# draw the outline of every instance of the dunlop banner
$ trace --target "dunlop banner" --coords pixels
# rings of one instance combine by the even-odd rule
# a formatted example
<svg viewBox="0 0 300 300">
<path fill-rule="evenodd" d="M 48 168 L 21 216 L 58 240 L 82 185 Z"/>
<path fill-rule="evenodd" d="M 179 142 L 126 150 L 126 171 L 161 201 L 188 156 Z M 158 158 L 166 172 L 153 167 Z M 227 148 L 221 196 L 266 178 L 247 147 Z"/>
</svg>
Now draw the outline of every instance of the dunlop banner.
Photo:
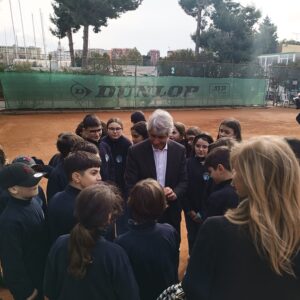
<svg viewBox="0 0 300 300">
<path fill-rule="evenodd" d="M 266 80 L 262 79 L 216 78 L 182 77 L 126 77 L 91 75 L 82 75 L 51 73 L 15 73 L 1 73 L 0 78 L 7 109 L 85 109 L 102 108 L 106 109 L 113 108 L 174 107 L 234 106 L 264 105 L 264 98 L 266 86 Z"/>
</svg>

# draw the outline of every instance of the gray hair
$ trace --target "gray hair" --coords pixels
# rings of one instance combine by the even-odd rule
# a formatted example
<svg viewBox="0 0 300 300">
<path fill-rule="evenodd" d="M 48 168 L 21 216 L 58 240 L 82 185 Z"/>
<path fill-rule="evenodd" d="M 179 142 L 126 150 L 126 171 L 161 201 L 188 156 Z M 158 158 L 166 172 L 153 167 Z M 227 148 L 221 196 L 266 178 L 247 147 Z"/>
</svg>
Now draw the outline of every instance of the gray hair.
<svg viewBox="0 0 300 300">
<path fill-rule="evenodd" d="M 156 109 L 150 116 L 148 120 L 147 127 L 148 131 L 155 131 L 157 134 L 162 135 L 170 135 L 173 129 L 174 125 L 173 118 L 167 111 L 159 109 Z"/>
</svg>

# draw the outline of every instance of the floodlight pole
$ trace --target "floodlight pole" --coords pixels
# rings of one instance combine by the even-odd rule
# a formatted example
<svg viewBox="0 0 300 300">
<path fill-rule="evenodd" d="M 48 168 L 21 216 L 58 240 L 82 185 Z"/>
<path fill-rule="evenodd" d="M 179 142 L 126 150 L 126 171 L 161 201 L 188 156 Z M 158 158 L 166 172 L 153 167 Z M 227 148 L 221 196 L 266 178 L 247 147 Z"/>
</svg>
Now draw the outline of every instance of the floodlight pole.
<svg viewBox="0 0 300 300">
<path fill-rule="evenodd" d="M 43 17 L 41 9 L 40 10 L 40 16 L 41 20 L 42 34 L 43 39 L 44 53 L 46 61 L 47 63 L 47 53 L 46 48 L 45 35 L 44 28 Z"/>
<path fill-rule="evenodd" d="M 15 58 L 18 58 L 18 47 L 16 37 L 14 22 L 13 15 L 12 11 L 11 0 L 9 0 L 10 9 L 12 24 L 14 37 L 15 45 Z"/>
<path fill-rule="evenodd" d="M 20 14 L 21 22 L 22 29 L 23 39 L 24 46 L 25 52 L 25 59 L 27 59 L 27 50 L 25 36 L 24 31 L 23 20 L 21 7 L 20 0 L 18 0 Z"/>
<path fill-rule="evenodd" d="M 32 12 L 32 22 L 33 28 L 34 42 L 35 48 L 37 48 L 36 39 L 36 34 L 35 30 L 34 17 Z"/>
</svg>

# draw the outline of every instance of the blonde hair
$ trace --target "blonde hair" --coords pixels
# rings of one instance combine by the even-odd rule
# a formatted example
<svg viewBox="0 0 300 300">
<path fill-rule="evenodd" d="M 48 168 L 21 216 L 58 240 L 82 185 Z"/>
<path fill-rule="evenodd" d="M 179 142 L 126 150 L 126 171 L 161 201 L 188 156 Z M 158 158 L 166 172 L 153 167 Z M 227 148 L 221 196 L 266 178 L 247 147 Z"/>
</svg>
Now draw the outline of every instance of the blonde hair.
<svg viewBox="0 0 300 300">
<path fill-rule="evenodd" d="M 295 276 L 292 260 L 299 250 L 300 240 L 300 174 L 298 162 L 293 152 L 284 140 L 278 137 L 265 136 L 254 138 L 241 144 L 237 144 L 232 150 L 231 155 L 231 162 L 232 166 L 240 176 L 241 183 L 246 191 L 247 197 L 235 210 L 229 210 L 225 215 L 230 222 L 240 225 L 247 225 L 258 253 L 266 257 L 275 273 L 281 275 L 285 273 Z"/>
</svg>

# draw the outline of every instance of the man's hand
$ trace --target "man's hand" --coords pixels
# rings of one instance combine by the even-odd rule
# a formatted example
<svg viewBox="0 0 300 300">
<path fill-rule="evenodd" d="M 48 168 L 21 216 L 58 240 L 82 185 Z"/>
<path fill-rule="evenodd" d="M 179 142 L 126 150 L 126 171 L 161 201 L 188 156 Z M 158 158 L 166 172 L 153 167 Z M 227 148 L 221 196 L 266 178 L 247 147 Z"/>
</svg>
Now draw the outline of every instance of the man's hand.
<svg viewBox="0 0 300 300">
<path fill-rule="evenodd" d="M 203 221 L 200 215 L 193 210 L 192 210 L 187 213 L 191 218 L 194 222 L 199 223 L 201 224 Z"/>
<path fill-rule="evenodd" d="M 192 210 L 187 213 L 190 217 L 193 221 L 197 216 L 197 213 L 193 210 Z"/>
<path fill-rule="evenodd" d="M 177 198 L 177 196 L 174 192 L 170 187 L 165 187 L 164 190 L 165 195 L 167 200 L 170 201 L 175 201 Z"/>
</svg>

